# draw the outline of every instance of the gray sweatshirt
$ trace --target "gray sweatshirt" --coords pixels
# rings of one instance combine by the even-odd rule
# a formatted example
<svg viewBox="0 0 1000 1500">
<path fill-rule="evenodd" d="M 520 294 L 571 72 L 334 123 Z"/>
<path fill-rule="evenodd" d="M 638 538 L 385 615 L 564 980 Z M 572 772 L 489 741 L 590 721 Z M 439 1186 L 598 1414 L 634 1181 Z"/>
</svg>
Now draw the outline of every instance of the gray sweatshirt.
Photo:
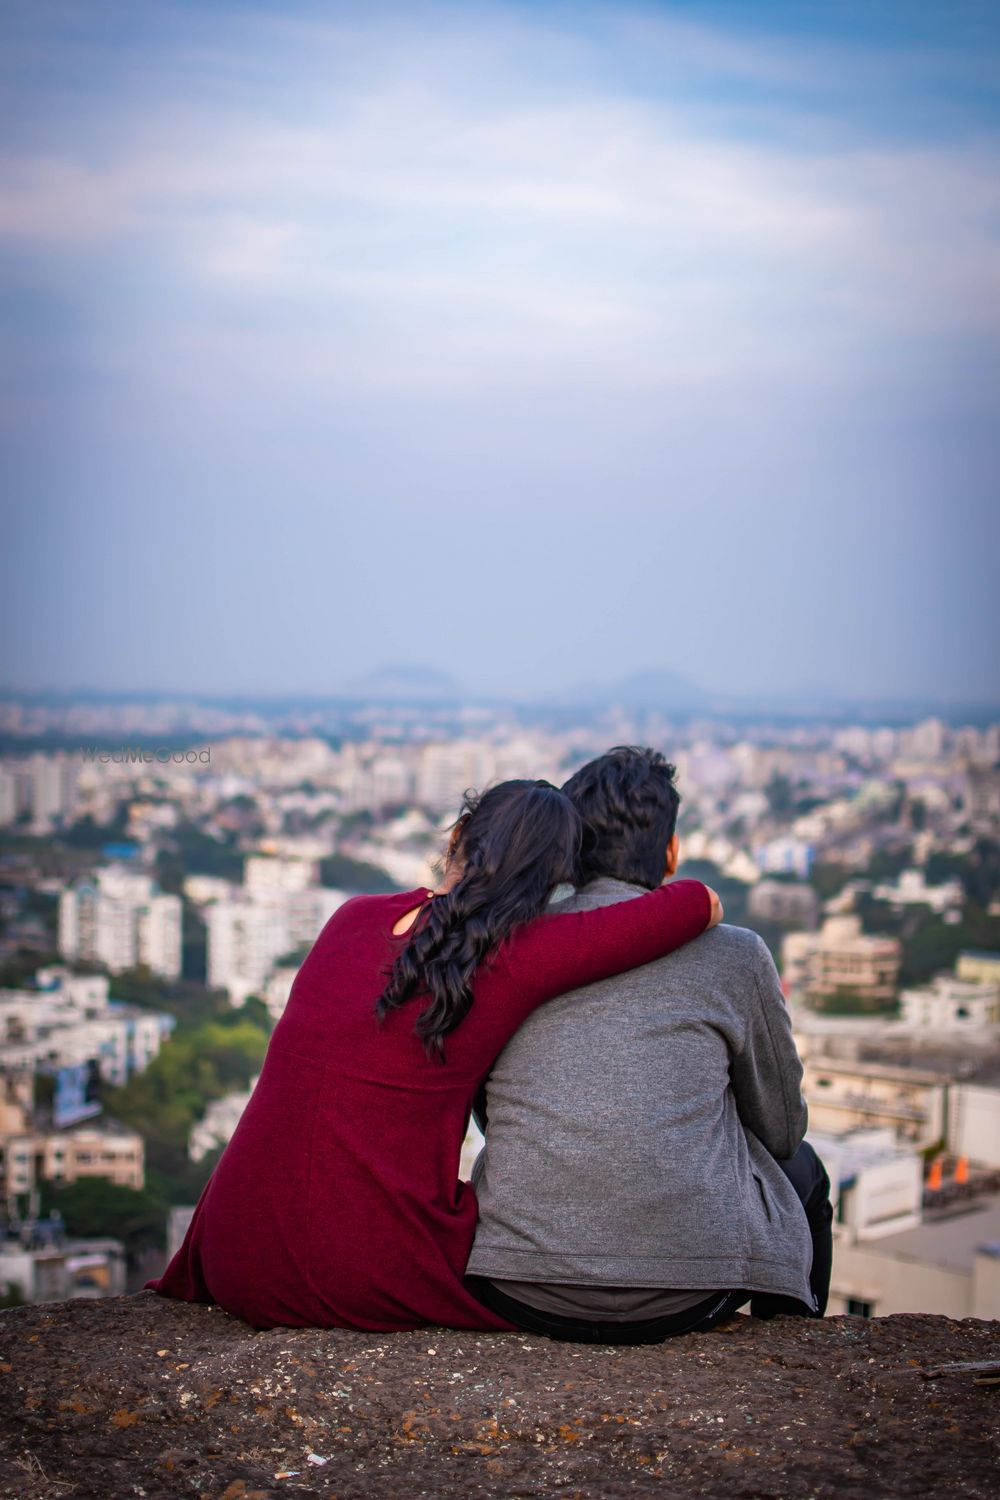
<svg viewBox="0 0 1000 1500">
<path fill-rule="evenodd" d="M 748 930 L 721 925 L 664 958 L 553 1000 L 530 1015 L 500 1055 L 489 1080 L 487 1143 L 473 1173 L 481 1212 L 468 1272 L 498 1280 L 619 1287 L 762 1290 L 792 1296 L 814 1306 L 809 1284 L 811 1241 L 804 1209 L 774 1158 L 790 1158 L 803 1138 L 808 1117 L 801 1091 L 802 1070 L 774 963 L 762 939 Z M 552 910 L 582 910 L 640 896 L 640 888 L 602 877 Z"/>
</svg>

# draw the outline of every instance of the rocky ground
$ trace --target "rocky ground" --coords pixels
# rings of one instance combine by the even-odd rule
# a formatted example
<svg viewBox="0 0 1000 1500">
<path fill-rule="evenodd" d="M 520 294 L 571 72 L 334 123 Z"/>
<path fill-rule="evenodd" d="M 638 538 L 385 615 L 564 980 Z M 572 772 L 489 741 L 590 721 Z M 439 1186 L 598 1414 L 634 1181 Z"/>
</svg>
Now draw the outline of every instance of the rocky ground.
<svg viewBox="0 0 1000 1500">
<path fill-rule="evenodd" d="M 0 1313 L 0 1496 L 32 1500 L 263 1500 L 281 1496 L 450 1500 L 454 1497 L 657 1497 L 661 1500 L 706 1496 L 752 1500 L 910 1496 L 991 1497 L 1000 1493 L 1000 1389 L 983 1366 L 1000 1360 L 1000 1324 L 919 1316 L 759 1322 L 741 1316 L 722 1329 L 645 1348 L 582 1347 L 521 1335 L 471 1335 L 441 1330 L 379 1336 L 338 1330 L 254 1331 L 215 1308 L 176 1303 L 147 1293 L 108 1301 L 50 1304 Z"/>
</svg>

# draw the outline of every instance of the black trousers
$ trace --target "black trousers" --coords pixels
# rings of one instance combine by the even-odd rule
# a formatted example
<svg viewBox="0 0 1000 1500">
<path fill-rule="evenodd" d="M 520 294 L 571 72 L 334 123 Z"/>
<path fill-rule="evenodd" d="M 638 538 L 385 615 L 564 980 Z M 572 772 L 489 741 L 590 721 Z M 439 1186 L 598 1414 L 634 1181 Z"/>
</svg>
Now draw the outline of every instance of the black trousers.
<svg viewBox="0 0 1000 1500">
<path fill-rule="evenodd" d="M 730 1317 L 749 1300 L 752 1317 L 769 1318 L 779 1314 L 822 1317 L 827 1305 L 832 1265 L 832 1212 L 829 1179 L 820 1159 L 810 1144 L 803 1142 L 792 1158 L 777 1163 L 789 1179 L 805 1209 L 813 1245 L 810 1286 L 817 1304 L 815 1310 L 796 1298 L 738 1289 L 710 1294 L 700 1303 L 678 1314 L 636 1322 L 603 1322 L 565 1317 L 537 1310 L 508 1296 L 484 1278 L 469 1278 L 470 1289 L 484 1304 L 521 1329 L 564 1341 L 632 1345 L 658 1343 L 672 1336 L 709 1330 Z"/>
</svg>

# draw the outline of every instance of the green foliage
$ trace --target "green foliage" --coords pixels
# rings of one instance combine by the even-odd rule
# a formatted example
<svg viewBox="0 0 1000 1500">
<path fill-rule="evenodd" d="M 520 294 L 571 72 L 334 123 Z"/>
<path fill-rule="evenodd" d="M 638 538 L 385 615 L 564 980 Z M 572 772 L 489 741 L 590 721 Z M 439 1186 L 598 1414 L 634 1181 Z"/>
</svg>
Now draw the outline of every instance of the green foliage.
<svg viewBox="0 0 1000 1500">
<path fill-rule="evenodd" d="M 855 878 L 856 873 L 840 863 L 823 864 L 818 862 L 812 866 L 808 879 L 822 902 L 840 893 L 849 880 Z"/>
<path fill-rule="evenodd" d="M 157 879 L 162 889 L 176 893 L 180 892 L 183 880 L 188 874 L 206 874 L 237 882 L 242 880 L 244 857 L 233 837 L 220 841 L 203 832 L 193 824 L 184 821 L 169 834 L 169 846 L 160 850 L 156 864 Z"/>
<path fill-rule="evenodd" d="M 146 1188 L 138 1190 L 114 1184 L 103 1178 L 83 1178 L 63 1186 L 47 1183 L 43 1185 L 41 1204 L 43 1215 L 56 1208 L 63 1215 L 69 1235 L 83 1237 L 110 1237 L 122 1240 L 130 1259 L 134 1258 L 145 1249 L 165 1246 L 165 1206 L 162 1197 Z"/>
<path fill-rule="evenodd" d="M 949 924 L 923 907 L 921 920 L 914 931 L 904 938 L 903 957 L 900 978 L 901 985 L 926 984 L 936 973 L 953 968 L 961 951 L 969 949 L 1000 953 L 1000 918 L 988 915 L 982 908 L 970 903 L 966 908 L 961 923 Z"/>
<path fill-rule="evenodd" d="M 991 902 L 1000 899 L 1000 843 L 990 839 L 980 838 L 968 854 L 961 855 L 942 851 L 931 855 L 926 865 L 925 878 L 929 884 L 938 884 L 956 876 L 960 881 L 970 901 L 983 908 L 987 908 Z"/>
<path fill-rule="evenodd" d="M 167 981 L 151 973 L 147 968 L 127 970 L 112 977 L 111 984 L 111 997 L 145 1009 L 170 1013 L 183 1024 L 194 1025 L 231 1014 L 232 1008 L 223 992 L 210 990 L 202 984 L 187 980 Z"/>
<path fill-rule="evenodd" d="M 838 989 L 832 995 L 816 996 L 809 996 L 809 1004 L 814 1010 L 826 1014 L 847 1016 L 852 1015 L 890 1015 L 896 1012 L 898 1008 L 896 1002 L 886 1002 L 858 995 L 855 991 L 848 989 Z"/>
<path fill-rule="evenodd" d="M 896 880 L 902 871 L 910 867 L 912 860 L 912 852 L 911 845 L 905 847 L 878 851 L 874 854 L 865 869 L 853 872 L 852 878 L 866 879 L 875 882 L 888 882 Z"/>
<path fill-rule="evenodd" d="M 231 1008 L 229 1012 L 221 1018 L 223 1024 L 234 1024 L 241 1019 L 257 1027 L 268 1037 L 273 1029 L 273 1023 L 264 1000 L 255 995 L 250 995 L 242 1007 L 235 1009 Z"/>
<path fill-rule="evenodd" d="M 249 1015 L 233 1010 L 225 1016 L 181 1026 L 147 1069 L 121 1087 L 109 1087 L 103 1092 L 106 1112 L 139 1132 L 146 1139 L 147 1168 L 170 1179 L 183 1178 L 188 1171 L 187 1141 L 192 1125 L 203 1116 L 207 1103 L 247 1087 L 251 1078 L 260 1071 L 268 1043 L 268 1030 L 259 1023 L 259 1011 Z"/>
<path fill-rule="evenodd" d="M 126 841 L 128 814 L 125 804 L 120 804 L 112 823 L 99 824 L 88 814 L 60 833 L 59 838 L 62 843 L 74 849 L 98 851 L 107 843 Z"/>
<path fill-rule="evenodd" d="M 320 879 L 324 886 L 371 894 L 393 893 L 402 889 L 385 871 L 369 864 L 338 853 L 324 858 L 320 865 Z"/>
<path fill-rule="evenodd" d="M 35 973 L 39 968 L 63 962 L 56 951 L 41 952 L 36 949 L 20 948 L 0 963 L 0 988 L 26 989 L 32 987 Z M 78 965 L 78 971 L 82 971 Z"/>
<path fill-rule="evenodd" d="M 0 1297 L 0 1309 L 7 1309 L 19 1307 L 26 1305 L 26 1301 L 18 1283 L 8 1282 L 4 1284 L 4 1290 Z"/>
</svg>

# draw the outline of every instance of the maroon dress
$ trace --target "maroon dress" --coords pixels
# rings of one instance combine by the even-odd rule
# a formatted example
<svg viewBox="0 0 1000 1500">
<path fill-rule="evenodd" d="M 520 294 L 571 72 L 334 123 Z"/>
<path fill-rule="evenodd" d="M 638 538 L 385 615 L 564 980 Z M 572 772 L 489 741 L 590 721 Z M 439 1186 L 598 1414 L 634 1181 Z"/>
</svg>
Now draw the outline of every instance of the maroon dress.
<svg viewBox="0 0 1000 1500">
<path fill-rule="evenodd" d="M 161 1278 L 147 1284 L 164 1296 L 218 1304 L 256 1326 L 337 1326 L 368 1330 L 405 1330 L 430 1325 L 489 1330 L 511 1326 L 478 1303 L 463 1280 L 478 1215 L 473 1188 L 458 1178 L 459 1157 L 475 1094 L 507 1040 L 536 1007 L 559 994 L 654 960 L 702 933 L 710 921 L 710 897 L 704 884 L 683 879 L 633 900 L 583 912 L 544 916 L 518 929 L 481 967 L 474 982 L 474 1006 L 445 1043 L 445 1063 L 427 1058 L 413 1026 L 427 998 L 416 996 L 379 1023 L 373 1011 L 391 963 L 409 937 L 391 932 L 398 919 L 427 900 L 427 890 L 351 899 L 330 918 L 297 974 L 285 1012 L 272 1035 L 260 1078 L 240 1122 L 202 1194 L 184 1241 Z"/>
</svg>

